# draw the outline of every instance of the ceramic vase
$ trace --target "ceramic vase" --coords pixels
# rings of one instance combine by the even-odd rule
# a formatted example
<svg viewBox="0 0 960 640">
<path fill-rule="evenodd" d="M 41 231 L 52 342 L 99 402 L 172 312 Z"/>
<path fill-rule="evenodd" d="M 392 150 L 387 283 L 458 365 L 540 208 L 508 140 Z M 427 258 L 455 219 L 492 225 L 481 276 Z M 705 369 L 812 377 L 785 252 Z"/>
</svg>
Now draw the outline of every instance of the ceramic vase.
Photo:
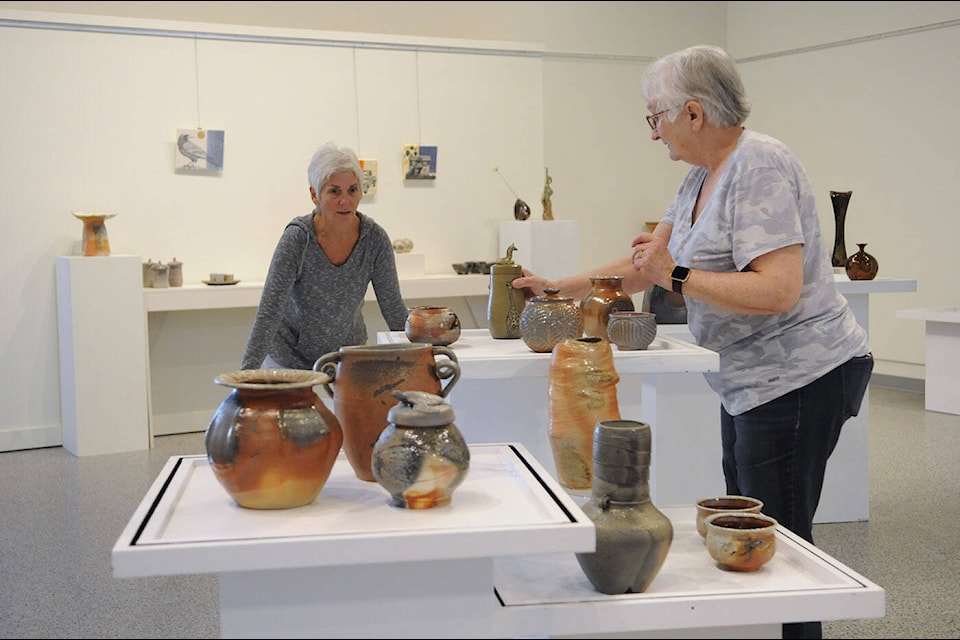
<svg viewBox="0 0 960 640">
<path fill-rule="evenodd" d="M 458 316 L 452 308 L 445 306 L 415 306 L 410 309 L 405 325 L 405 335 L 411 343 L 424 343 L 442 346 L 447 346 L 457 341 L 461 334 L 461 323 Z"/>
<path fill-rule="evenodd" d="M 687 324 L 687 310 L 683 295 L 663 288 L 658 285 L 654 285 L 644 291 L 640 310 L 655 314 L 657 324 Z"/>
<path fill-rule="evenodd" d="M 334 411 L 343 430 L 343 450 L 357 477 L 368 482 L 376 482 L 372 469 L 372 455 L 375 444 L 381 433 L 388 426 L 388 412 L 399 401 L 390 393 L 395 390 L 408 391 L 421 391 L 445 397 L 460 377 L 460 369 L 456 355 L 449 347 L 415 343 L 346 346 L 322 356 L 315 362 L 313 369 L 328 376 L 322 388 L 334 402 Z"/>
<path fill-rule="evenodd" d="M 377 482 L 391 495 L 390 504 L 398 508 L 427 509 L 449 505 L 454 491 L 467 476 L 470 458 L 469 448 L 455 423 L 453 410 L 440 396 L 417 391 L 394 391 L 392 395 L 400 401 L 388 413 L 389 424 L 381 433 L 374 447 L 372 470 Z"/>
<path fill-rule="evenodd" d="M 845 245 L 845 221 L 848 205 L 853 192 L 851 191 L 836 191 L 830 190 L 830 196 L 835 222 L 835 241 L 831 261 L 833 267 L 838 268 L 844 268 L 847 260 L 847 255 Z"/>
<path fill-rule="evenodd" d="M 614 366 L 613 353 L 610 343 L 602 338 L 585 337 L 560 341 L 553 349 L 548 375 L 548 433 L 558 480 L 565 488 L 576 491 L 589 491 L 593 481 L 593 441 L 595 424 L 605 420 L 615 420 L 620 418 L 616 386 L 620 379 Z"/>
<path fill-rule="evenodd" d="M 580 567 L 595 589 L 605 594 L 641 593 L 646 591 L 662 567 L 673 541 L 673 526 L 669 518 L 652 504 L 649 489 L 649 471 L 651 459 L 651 427 L 646 423 L 629 420 L 600 421 L 595 428 L 593 444 L 594 475 L 591 496 L 582 508 L 595 524 L 596 546 L 594 553 L 576 553 Z"/>
<path fill-rule="evenodd" d="M 239 506 L 254 509 L 281 509 L 299 507 L 313 502 L 328 479 L 342 444 L 342 432 L 338 420 L 313 391 L 313 387 L 328 381 L 327 375 L 309 371 L 278 369 L 236 371 L 218 376 L 214 382 L 234 389 L 218 408 L 205 431 L 205 444 L 208 460 L 218 481 Z"/>
<path fill-rule="evenodd" d="M 596 337 L 609 340 L 607 325 L 611 311 L 631 311 L 635 310 L 631 296 L 622 289 L 623 276 L 590 276 L 591 288 L 581 301 L 580 305 L 584 321 L 583 333 L 584 337 Z"/>
<path fill-rule="evenodd" d="M 878 272 L 879 266 L 877 259 L 872 255 L 865 251 L 866 243 L 857 243 L 858 251 L 848 258 L 845 265 L 845 271 L 850 280 L 873 280 L 876 276 Z"/>
<path fill-rule="evenodd" d="M 73 212 L 73 215 L 84 223 L 81 241 L 84 256 L 109 256 L 111 252 L 109 240 L 105 224 L 105 220 L 112 218 L 117 214 L 89 214 L 81 212 Z"/>
<path fill-rule="evenodd" d="M 521 315 L 520 324 L 521 337 L 526 345 L 534 352 L 543 353 L 551 352 L 556 344 L 565 339 L 573 339 L 581 337 L 583 329 L 583 320 L 581 310 L 571 297 L 559 297 L 559 289 L 544 289 L 544 296 L 535 297 L 528 301 Z"/>
</svg>

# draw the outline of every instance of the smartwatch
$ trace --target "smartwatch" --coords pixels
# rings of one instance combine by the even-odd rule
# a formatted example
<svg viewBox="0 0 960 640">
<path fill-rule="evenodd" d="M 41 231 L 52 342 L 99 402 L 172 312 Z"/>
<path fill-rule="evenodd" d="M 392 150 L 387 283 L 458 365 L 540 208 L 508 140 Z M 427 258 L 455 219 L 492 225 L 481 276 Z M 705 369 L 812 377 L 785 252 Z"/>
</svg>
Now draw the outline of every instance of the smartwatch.
<svg viewBox="0 0 960 640">
<path fill-rule="evenodd" d="M 682 288 L 684 283 L 689 279 L 690 273 L 690 269 L 687 267 L 679 266 L 675 266 L 671 274 L 672 282 L 672 290 L 678 294 L 682 294 Z"/>
</svg>

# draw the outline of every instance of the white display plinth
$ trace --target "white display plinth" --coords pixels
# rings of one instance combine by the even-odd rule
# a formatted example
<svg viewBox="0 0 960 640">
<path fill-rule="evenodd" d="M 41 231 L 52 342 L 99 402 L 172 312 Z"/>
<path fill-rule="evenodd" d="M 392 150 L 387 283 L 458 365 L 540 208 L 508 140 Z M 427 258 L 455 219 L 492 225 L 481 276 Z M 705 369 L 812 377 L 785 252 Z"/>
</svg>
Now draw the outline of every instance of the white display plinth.
<svg viewBox="0 0 960 640">
<path fill-rule="evenodd" d="M 674 535 L 666 560 L 646 593 L 607 595 L 594 590 L 577 564 L 576 553 L 595 550 L 595 525 L 521 444 L 471 445 L 470 471 L 448 506 L 421 511 L 390 507 L 388 493 L 377 484 L 358 480 L 341 454 L 317 499 L 307 506 L 282 510 L 240 509 L 217 482 L 204 455 L 171 457 L 117 539 L 111 554 L 114 577 L 128 578 L 215 573 L 219 579 L 221 637 L 438 638 L 544 637 L 704 637 L 715 638 L 780 637 L 782 622 L 882 617 L 886 606 L 883 589 L 779 526 L 776 556 L 756 573 L 729 572 L 716 567 L 695 530 L 693 505 L 660 507 L 673 524 Z"/>
<path fill-rule="evenodd" d="M 146 324 L 142 294 L 142 264 L 140 256 L 61 256 L 56 261 L 60 370 L 61 414 L 63 446 L 74 455 L 83 456 L 143 450 L 150 447 L 147 379 L 143 376 L 146 369 Z"/>
<path fill-rule="evenodd" d="M 398 276 L 400 278 L 410 278 L 423 277 L 425 270 L 425 256 L 421 253 L 396 253 L 395 260 Z"/>
<path fill-rule="evenodd" d="M 896 317 L 900 318 L 921 320 L 925 321 L 925 410 L 960 415 L 960 335 L 960 306 L 902 310 L 896 311 Z"/>
<path fill-rule="evenodd" d="M 579 272 L 579 239 L 578 222 L 573 220 L 541 220 L 530 219 L 523 221 L 501 221 L 499 237 L 500 257 L 505 256 L 507 247 L 513 243 L 517 249 L 513 259 L 518 264 L 538 275 L 552 280 L 571 275 Z"/>
</svg>

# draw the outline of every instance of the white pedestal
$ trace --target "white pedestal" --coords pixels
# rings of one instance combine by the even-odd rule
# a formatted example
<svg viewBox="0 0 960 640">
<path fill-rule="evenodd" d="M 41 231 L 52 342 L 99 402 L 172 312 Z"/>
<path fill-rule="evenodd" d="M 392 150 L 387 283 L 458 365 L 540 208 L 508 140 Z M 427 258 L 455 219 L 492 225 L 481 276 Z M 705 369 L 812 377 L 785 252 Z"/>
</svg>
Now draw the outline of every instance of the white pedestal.
<svg viewBox="0 0 960 640">
<path fill-rule="evenodd" d="M 514 261 L 540 276 L 550 279 L 556 279 L 579 272 L 579 241 L 578 222 L 574 220 L 556 220 L 548 221 L 528 219 L 524 221 L 501 221 L 499 237 L 500 257 L 505 256 L 507 247 L 512 243 L 518 248 L 514 256 Z"/>
<path fill-rule="evenodd" d="M 146 328 L 142 289 L 142 262 L 140 256 L 64 256 L 56 258 L 62 434 L 64 448 L 78 456 L 105 454 L 147 449 L 150 445 L 148 421 L 148 392 L 146 378 Z"/>
<path fill-rule="evenodd" d="M 395 261 L 399 278 L 414 278 L 423 276 L 425 269 L 425 256 L 421 253 L 403 253 L 401 254 L 395 254 Z"/>
<path fill-rule="evenodd" d="M 960 330 L 960 306 L 902 310 L 896 312 L 897 318 L 925 320 L 925 410 L 960 415 L 960 396 L 957 392 L 960 387 Z"/>
</svg>

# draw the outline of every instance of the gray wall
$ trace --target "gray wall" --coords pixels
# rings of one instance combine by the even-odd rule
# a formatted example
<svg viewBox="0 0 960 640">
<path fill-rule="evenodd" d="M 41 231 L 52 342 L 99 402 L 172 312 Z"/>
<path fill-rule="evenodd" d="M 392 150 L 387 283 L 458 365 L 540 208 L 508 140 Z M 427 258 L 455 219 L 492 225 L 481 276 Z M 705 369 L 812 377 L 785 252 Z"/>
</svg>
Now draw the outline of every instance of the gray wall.
<svg viewBox="0 0 960 640">
<path fill-rule="evenodd" d="M 0 94 L 9 97 L 0 108 L 4 129 L 0 166 L 4 180 L 0 209 L 15 238 L 2 254 L 0 353 L 7 410 L 0 418 L 0 450 L 31 442 L 30 431 L 60 425 L 54 259 L 79 252 L 80 223 L 69 214 L 72 210 L 117 211 L 108 226 L 113 252 L 184 261 L 186 280 L 197 281 L 208 271 L 227 269 L 246 279 L 261 279 L 283 222 L 309 208 L 303 171 L 311 150 L 325 138 L 333 138 L 381 161 L 382 192 L 360 207 L 382 222 L 393 236 L 409 236 L 426 255 L 428 272 L 446 271 L 453 261 L 494 257 L 497 220 L 511 218 L 514 195 L 491 170 L 496 165 L 538 216 L 543 165 L 551 167 L 554 216 L 581 222 L 581 267 L 589 267 L 627 250 L 630 239 L 668 205 L 687 166 L 669 161 L 662 146 L 650 142 L 638 80 L 649 59 L 692 43 L 724 44 L 738 57 L 755 108 L 748 125 L 779 137 L 796 149 L 817 187 L 825 236 L 832 238 L 831 189 L 852 190 L 846 242 L 865 242 L 880 262 L 880 277 L 917 278 L 918 293 L 876 295 L 871 306 L 871 337 L 879 372 L 923 378 L 923 322 L 895 319 L 896 308 L 957 305 L 955 191 L 957 132 L 946 115 L 960 97 L 958 81 L 960 3 L 573 2 L 335 3 L 0 2 L 0 18 L 293 37 L 488 47 L 525 52 L 518 56 L 353 49 L 27 29 L 0 25 Z M 172 139 L 177 127 L 226 129 L 227 168 L 220 177 L 174 175 Z M 441 182 L 430 188 L 405 187 L 392 171 L 401 145 L 418 141 L 440 145 Z M 478 155 L 444 156 L 445 148 L 460 153 L 474 141 Z M 109 18 L 50 13 L 80 11 Z"/>
</svg>

